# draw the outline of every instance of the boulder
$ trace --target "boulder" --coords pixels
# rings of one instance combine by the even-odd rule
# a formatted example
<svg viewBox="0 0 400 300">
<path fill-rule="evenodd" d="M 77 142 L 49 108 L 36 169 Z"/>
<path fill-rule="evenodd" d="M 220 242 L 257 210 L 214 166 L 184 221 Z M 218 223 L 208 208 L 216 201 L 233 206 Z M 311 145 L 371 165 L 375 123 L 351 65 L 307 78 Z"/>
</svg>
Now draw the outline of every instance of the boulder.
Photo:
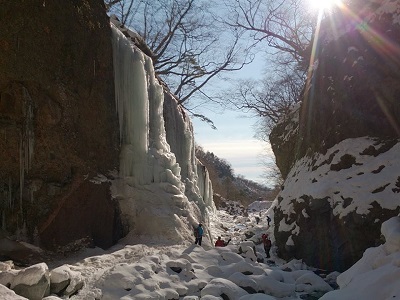
<svg viewBox="0 0 400 300">
<path fill-rule="evenodd" d="M 13 270 L 6 272 L 2 272 L 1 275 L 4 273 L 9 273 L 9 283 L 5 284 L 16 293 L 31 300 L 40 300 L 49 294 L 50 290 L 50 286 L 49 271 L 47 265 L 44 263 L 40 263 L 24 269 L 17 271 Z M 5 278 L 2 279 L 0 281 L 3 282 Z"/>
<path fill-rule="evenodd" d="M 13 291 L 4 286 L 5 285 L 0 284 L 0 299 L 9 300 L 27 300 L 27 298 L 23 297 L 18 295 Z"/>
<path fill-rule="evenodd" d="M 50 290 L 52 294 L 56 294 L 60 296 L 69 296 L 74 294 L 83 287 L 84 283 L 83 284 L 83 279 L 80 273 L 76 271 L 71 270 L 67 265 L 64 265 L 54 269 L 50 273 L 50 282 L 51 280 Z"/>
</svg>

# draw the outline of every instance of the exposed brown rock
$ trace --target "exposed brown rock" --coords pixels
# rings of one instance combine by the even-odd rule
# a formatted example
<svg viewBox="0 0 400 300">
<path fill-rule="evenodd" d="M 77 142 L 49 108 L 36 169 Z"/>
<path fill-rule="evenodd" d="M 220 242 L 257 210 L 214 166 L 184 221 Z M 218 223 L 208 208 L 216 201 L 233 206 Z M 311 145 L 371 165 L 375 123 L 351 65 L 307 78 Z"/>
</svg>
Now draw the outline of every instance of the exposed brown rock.
<svg viewBox="0 0 400 300">
<path fill-rule="evenodd" d="M 44 244 L 49 246 L 54 241 L 62 243 L 89 235 L 99 246 L 109 246 L 115 238 L 111 232 L 115 223 L 114 214 L 117 208 L 111 200 L 108 184 L 96 185 L 88 181 L 99 173 L 107 175 L 109 171 L 118 169 L 119 142 L 118 124 L 114 101 L 114 89 L 112 59 L 111 30 L 102 0 L 82 0 L 78 1 L 8 1 L 2 4 L 0 15 L 0 110 L 0 193 L 1 197 L 0 210 L 6 212 L 0 218 L 5 229 L 12 233 L 26 225 L 28 237 L 32 238 L 35 228 L 40 228 L 39 233 Z M 89 204 L 93 206 L 92 210 L 82 207 Z M 98 220 L 105 221 L 99 226 Z"/>
</svg>

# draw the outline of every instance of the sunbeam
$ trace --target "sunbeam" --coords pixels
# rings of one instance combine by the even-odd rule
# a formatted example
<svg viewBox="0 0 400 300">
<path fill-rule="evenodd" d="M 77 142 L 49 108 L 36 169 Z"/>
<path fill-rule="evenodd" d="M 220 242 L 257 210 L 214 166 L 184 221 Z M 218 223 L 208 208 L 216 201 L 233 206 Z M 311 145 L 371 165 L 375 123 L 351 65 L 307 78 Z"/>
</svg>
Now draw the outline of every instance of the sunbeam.
<svg viewBox="0 0 400 300">
<path fill-rule="evenodd" d="M 342 1 L 338 0 L 308 0 L 310 7 L 319 11 L 324 11 L 329 10 L 335 6 L 336 5 L 340 5 Z"/>
</svg>

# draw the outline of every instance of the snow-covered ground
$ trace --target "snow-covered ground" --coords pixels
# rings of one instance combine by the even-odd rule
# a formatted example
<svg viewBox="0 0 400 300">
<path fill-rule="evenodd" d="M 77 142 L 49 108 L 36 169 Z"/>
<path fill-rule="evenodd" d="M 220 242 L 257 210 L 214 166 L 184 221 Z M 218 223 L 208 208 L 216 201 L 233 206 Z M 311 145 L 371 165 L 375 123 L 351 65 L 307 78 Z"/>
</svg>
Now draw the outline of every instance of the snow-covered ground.
<svg viewBox="0 0 400 300">
<path fill-rule="evenodd" d="M 322 299 L 392 299 L 400 297 L 400 218 L 396 217 L 384 223 L 382 231 L 387 243 L 376 248 L 368 249 L 362 259 L 346 272 L 339 275 L 338 280 L 341 290 L 332 290 L 338 273 L 326 274 L 320 277 L 300 260 L 286 262 L 276 257 L 276 248 L 272 248 L 271 258 L 267 260 L 260 240 L 261 233 L 268 233 L 273 241 L 273 224 L 268 228 L 266 215 L 273 217 L 271 210 L 251 211 L 247 217 L 231 215 L 222 210 L 211 216 L 210 228 L 211 238 L 204 238 L 202 246 L 195 245 L 192 240 L 183 245 L 166 246 L 149 239 L 149 244 L 124 245 L 120 244 L 106 252 L 100 249 L 89 249 L 65 260 L 48 265 L 52 268 L 50 275 L 52 281 L 61 281 L 62 274 L 69 273 L 75 284 L 80 281 L 84 283 L 83 288 L 69 299 L 81 300 L 98 299 L 183 299 L 188 300 L 201 299 L 205 300 L 216 299 L 260 300 L 265 299 L 303 299 L 312 295 L 316 300 L 326 293 Z M 9 270 L 0 273 L 0 283 L 7 285 L 4 281 L 8 278 L 8 286 L 15 286 L 16 276 L 7 274 L 16 274 L 23 271 Z M 0 298 L 9 300 L 24 299 L 5 287 L 0 285 Z M 18 283 L 33 284 L 40 278 L 25 270 L 26 275 L 19 276 Z M 212 245 L 218 235 L 225 239 L 231 238 L 232 242 L 226 247 L 214 248 Z M 43 299 L 51 300 L 64 299 L 53 295 Z M 41 264 L 36 269 L 41 272 L 46 267 Z M 260 221 L 257 225 L 255 217 L 261 215 Z M 57 265 L 62 268 L 54 269 Z"/>
</svg>

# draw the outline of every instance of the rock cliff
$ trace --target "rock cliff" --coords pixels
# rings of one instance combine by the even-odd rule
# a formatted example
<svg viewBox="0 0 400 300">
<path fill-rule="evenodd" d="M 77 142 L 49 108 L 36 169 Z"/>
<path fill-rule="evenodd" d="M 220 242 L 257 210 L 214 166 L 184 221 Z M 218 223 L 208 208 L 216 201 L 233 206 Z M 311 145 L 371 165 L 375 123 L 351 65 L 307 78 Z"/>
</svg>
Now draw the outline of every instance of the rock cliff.
<svg viewBox="0 0 400 300">
<path fill-rule="evenodd" d="M 1 162 L 0 169 L 1 216 L 3 229 L 21 236 L 39 236 L 46 246 L 67 243 L 77 237 L 91 237 L 96 245 L 107 247 L 118 237 L 118 233 L 113 231 L 113 224 L 117 224 L 117 207 L 111 198 L 109 182 L 100 187 L 87 180 L 100 173 L 105 173 L 118 167 L 119 157 L 118 122 L 114 101 L 114 89 L 110 25 L 101 1 L 74 1 L 66 3 L 50 1 L 31 1 L 22 3 L 11 1 L 3 4 L 0 14 L 1 31 L 0 39 L 0 130 L 2 137 L 0 141 Z"/>
<path fill-rule="evenodd" d="M 116 80 L 119 58 L 115 48 L 120 46 L 112 42 L 116 26 L 112 25 L 101 0 L 81 0 L 64 2 L 45 1 L 9 2 L 3 4 L 0 13 L 0 113 L 0 217 L 2 229 L 15 239 L 23 239 L 51 249 L 66 245 L 84 237 L 92 245 L 107 248 L 129 232 L 133 234 L 156 234 L 156 224 L 150 227 L 148 223 L 163 205 L 176 207 L 173 216 L 159 217 L 159 224 L 173 227 L 166 237 L 178 230 L 177 239 L 187 239 L 191 232 L 191 224 L 201 221 L 207 222 L 207 211 L 213 207 L 211 186 L 207 174 L 195 158 L 193 134 L 190 121 L 177 102 L 154 76 L 150 59 L 144 53 L 150 53 L 137 39 L 129 38 L 129 31 L 120 27 L 120 38 L 136 61 L 121 72 L 130 72 L 138 66 L 143 77 L 130 82 Z M 142 93 L 137 103 L 126 104 L 120 96 L 127 90 L 126 95 Z M 158 190 L 163 190 L 166 198 L 160 197 Z M 129 152 L 136 147 L 139 152 Z"/>
<path fill-rule="evenodd" d="M 386 220 L 400 212 L 400 206 L 398 202 L 399 184 L 398 170 L 400 166 L 397 156 L 399 144 L 400 124 L 400 93 L 399 50 L 400 40 L 399 1 L 351 1 L 346 8 L 339 9 L 321 24 L 321 29 L 315 36 L 316 56 L 312 58 L 312 70 L 305 88 L 301 106 L 293 109 L 293 115 L 283 120 L 272 132 L 270 136 L 272 146 L 277 159 L 277 163 L 286 179 L 283 189 L 277 199 L 278 203 L 275 212 L 275 234 L 281 255 L 286 258 L 295 256 L 303 259 L 308 263 L 325 269 L 342 271 L 350 266 L 361 257 L 364 250 L 380 242 L 380 225 Z"/>
</svg>

